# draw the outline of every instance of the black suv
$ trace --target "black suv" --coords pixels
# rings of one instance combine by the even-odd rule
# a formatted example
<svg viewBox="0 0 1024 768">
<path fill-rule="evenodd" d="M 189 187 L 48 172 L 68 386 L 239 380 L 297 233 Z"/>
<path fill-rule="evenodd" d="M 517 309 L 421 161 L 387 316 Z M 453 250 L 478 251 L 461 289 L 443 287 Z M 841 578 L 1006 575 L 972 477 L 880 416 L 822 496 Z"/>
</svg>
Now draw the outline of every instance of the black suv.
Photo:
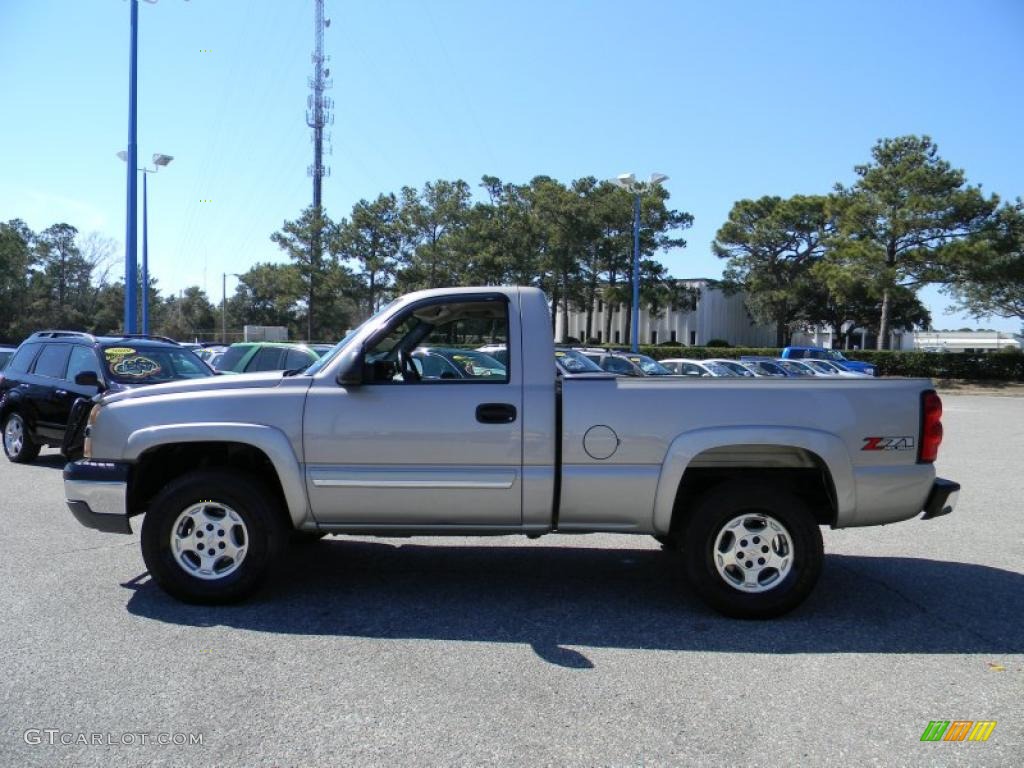
<svg viewBox="0 0 1024 768">
<path fill-rule="evenodd" d="M 116 391 L 141 385 L 214 375 L 212 370 L 191 351 L 172 340 L 159 337 L 135 335 L 112 337 L 96 337 L 86 333 L 61 331 L 42 331 L 34 334 L 21 344 L 0 375 L 0 426 L 5 454 L 12 462 L 31 462 L 44 445 L 65 449 L 64 442 L 69 419 L 76 401 L 88 402 L 99 392 L 109 390 Z"/>
</svg>

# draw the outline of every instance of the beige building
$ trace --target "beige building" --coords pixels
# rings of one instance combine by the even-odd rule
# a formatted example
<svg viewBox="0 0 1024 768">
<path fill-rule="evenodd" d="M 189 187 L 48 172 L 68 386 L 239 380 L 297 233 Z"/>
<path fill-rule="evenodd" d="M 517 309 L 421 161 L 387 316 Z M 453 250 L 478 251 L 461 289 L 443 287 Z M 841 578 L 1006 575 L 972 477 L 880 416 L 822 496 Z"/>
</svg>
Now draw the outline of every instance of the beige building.
<svg viewBox="0 0 1024 768">
<path fill-rule="evenodd" d="M 768 326 L 755 324 L 750 317 L 744 305 L 744 294 L 727 295 L 705 278 L 677 281 L 700 292 L 693 309 L 678 309 L 665 308 L 652 317 L 646 308 L 640 308 L 639 341 L 642 345 L 674 342 L 684 346 L 704 345 L 711 339 L 723 339 L 733 346 L 765 347 L 774 346 L 775 338 L 774 330 Z M 598 343 L 629 344 L 629 338 L 626 331 L 630 309 L 628 305 L 609 305 L 599 299 L 593 308 L 590 338 Z M 586 344 L 586 310 L 574 309 L 568 313 L 568 335 Z M 558 335 L 562 326 L 561 309 L 558 309 L 555 327 Z M 609 312 L 611 319 L 611 333 L 605 339 L 605 327 Z"/>
</svg>

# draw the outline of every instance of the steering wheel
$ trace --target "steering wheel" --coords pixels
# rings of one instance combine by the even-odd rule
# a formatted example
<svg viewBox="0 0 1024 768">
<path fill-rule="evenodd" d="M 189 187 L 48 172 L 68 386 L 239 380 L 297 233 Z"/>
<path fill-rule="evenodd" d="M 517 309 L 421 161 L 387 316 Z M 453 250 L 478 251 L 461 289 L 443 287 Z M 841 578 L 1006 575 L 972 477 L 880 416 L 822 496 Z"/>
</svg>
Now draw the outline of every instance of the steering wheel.
<svg viewBox="0 0 1024 768">
<path fill-rule="evenodd" d="M 421 376 L 415 365 L 410 352 L 404 349 L 398 351 L 398 358 L 399 370 L 402 376 L 403 382 L 408 382 L 415 383 L 421 381 Z"/>
</svg>

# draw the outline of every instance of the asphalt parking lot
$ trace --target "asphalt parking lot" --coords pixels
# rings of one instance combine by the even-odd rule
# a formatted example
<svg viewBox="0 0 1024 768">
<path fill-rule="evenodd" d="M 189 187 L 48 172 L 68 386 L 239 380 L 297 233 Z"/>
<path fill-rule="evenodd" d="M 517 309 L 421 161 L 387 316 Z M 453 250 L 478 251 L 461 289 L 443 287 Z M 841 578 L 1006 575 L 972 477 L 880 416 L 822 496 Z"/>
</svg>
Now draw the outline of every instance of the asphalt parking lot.
<svg viewBox="0 0 1024 768">
<path fill-rule="evenodd" d="M 938 472 L 964 484 L 957 512 L 939 520 L 826 533 L 826 571 L 811 600 L 787 618 L 759 623 L 723 619 L 700 604 L 681 581 L 678 555 L 663 553 L 652 539 L 611 536 L 388 540 L 331 538 L 291 556 L 278 579 L 254 600 L 227 609 L 176 604 L 148 581 L 135 536 L 104 535 L 81 528 L 63 507 L 59 457 L 51 450 L 34 466 L 0 465 L 0 766 L 138 766 L 546 765 L 559 766 L 830 765 L 1019 765 L 1024 751 L 1024 519 L 1021 488 L 1024 453 L 1024 397 L 944 396 L 946 436 Z M 998 723 L 987 743 L 920 742 L 930 720 L 994 720 Z M 156 740 L 196 740 L 202 744 L 160 745 Z"/>
</svg>

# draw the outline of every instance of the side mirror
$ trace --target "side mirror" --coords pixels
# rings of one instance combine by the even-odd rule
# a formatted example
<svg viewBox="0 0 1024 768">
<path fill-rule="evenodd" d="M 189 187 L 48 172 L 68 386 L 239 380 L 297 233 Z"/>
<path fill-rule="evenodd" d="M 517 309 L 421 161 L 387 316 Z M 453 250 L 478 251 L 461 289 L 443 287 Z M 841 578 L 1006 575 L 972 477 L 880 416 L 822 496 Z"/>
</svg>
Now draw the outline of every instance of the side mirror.
<svg viewBox="0 0 1024 768">
<path fill-rule="evenodd" d="M 339 385 L 348 388 L 361 386 L 364 382 L 364 371 L 365 349 L 362 344 L 355 350 L 355 354 L 350 354 L 343 362 L 342 368 L 336 379 Z"/>
<path fill-rule="evenodd" d="M 96 372 L 92 371 L 83 371 L 75 375 L 74 383 L 78 386 L 89 387 L 96 387 L 98 391 L 103 391 L 105 388 L 100 381 Z"/>
</svg>

